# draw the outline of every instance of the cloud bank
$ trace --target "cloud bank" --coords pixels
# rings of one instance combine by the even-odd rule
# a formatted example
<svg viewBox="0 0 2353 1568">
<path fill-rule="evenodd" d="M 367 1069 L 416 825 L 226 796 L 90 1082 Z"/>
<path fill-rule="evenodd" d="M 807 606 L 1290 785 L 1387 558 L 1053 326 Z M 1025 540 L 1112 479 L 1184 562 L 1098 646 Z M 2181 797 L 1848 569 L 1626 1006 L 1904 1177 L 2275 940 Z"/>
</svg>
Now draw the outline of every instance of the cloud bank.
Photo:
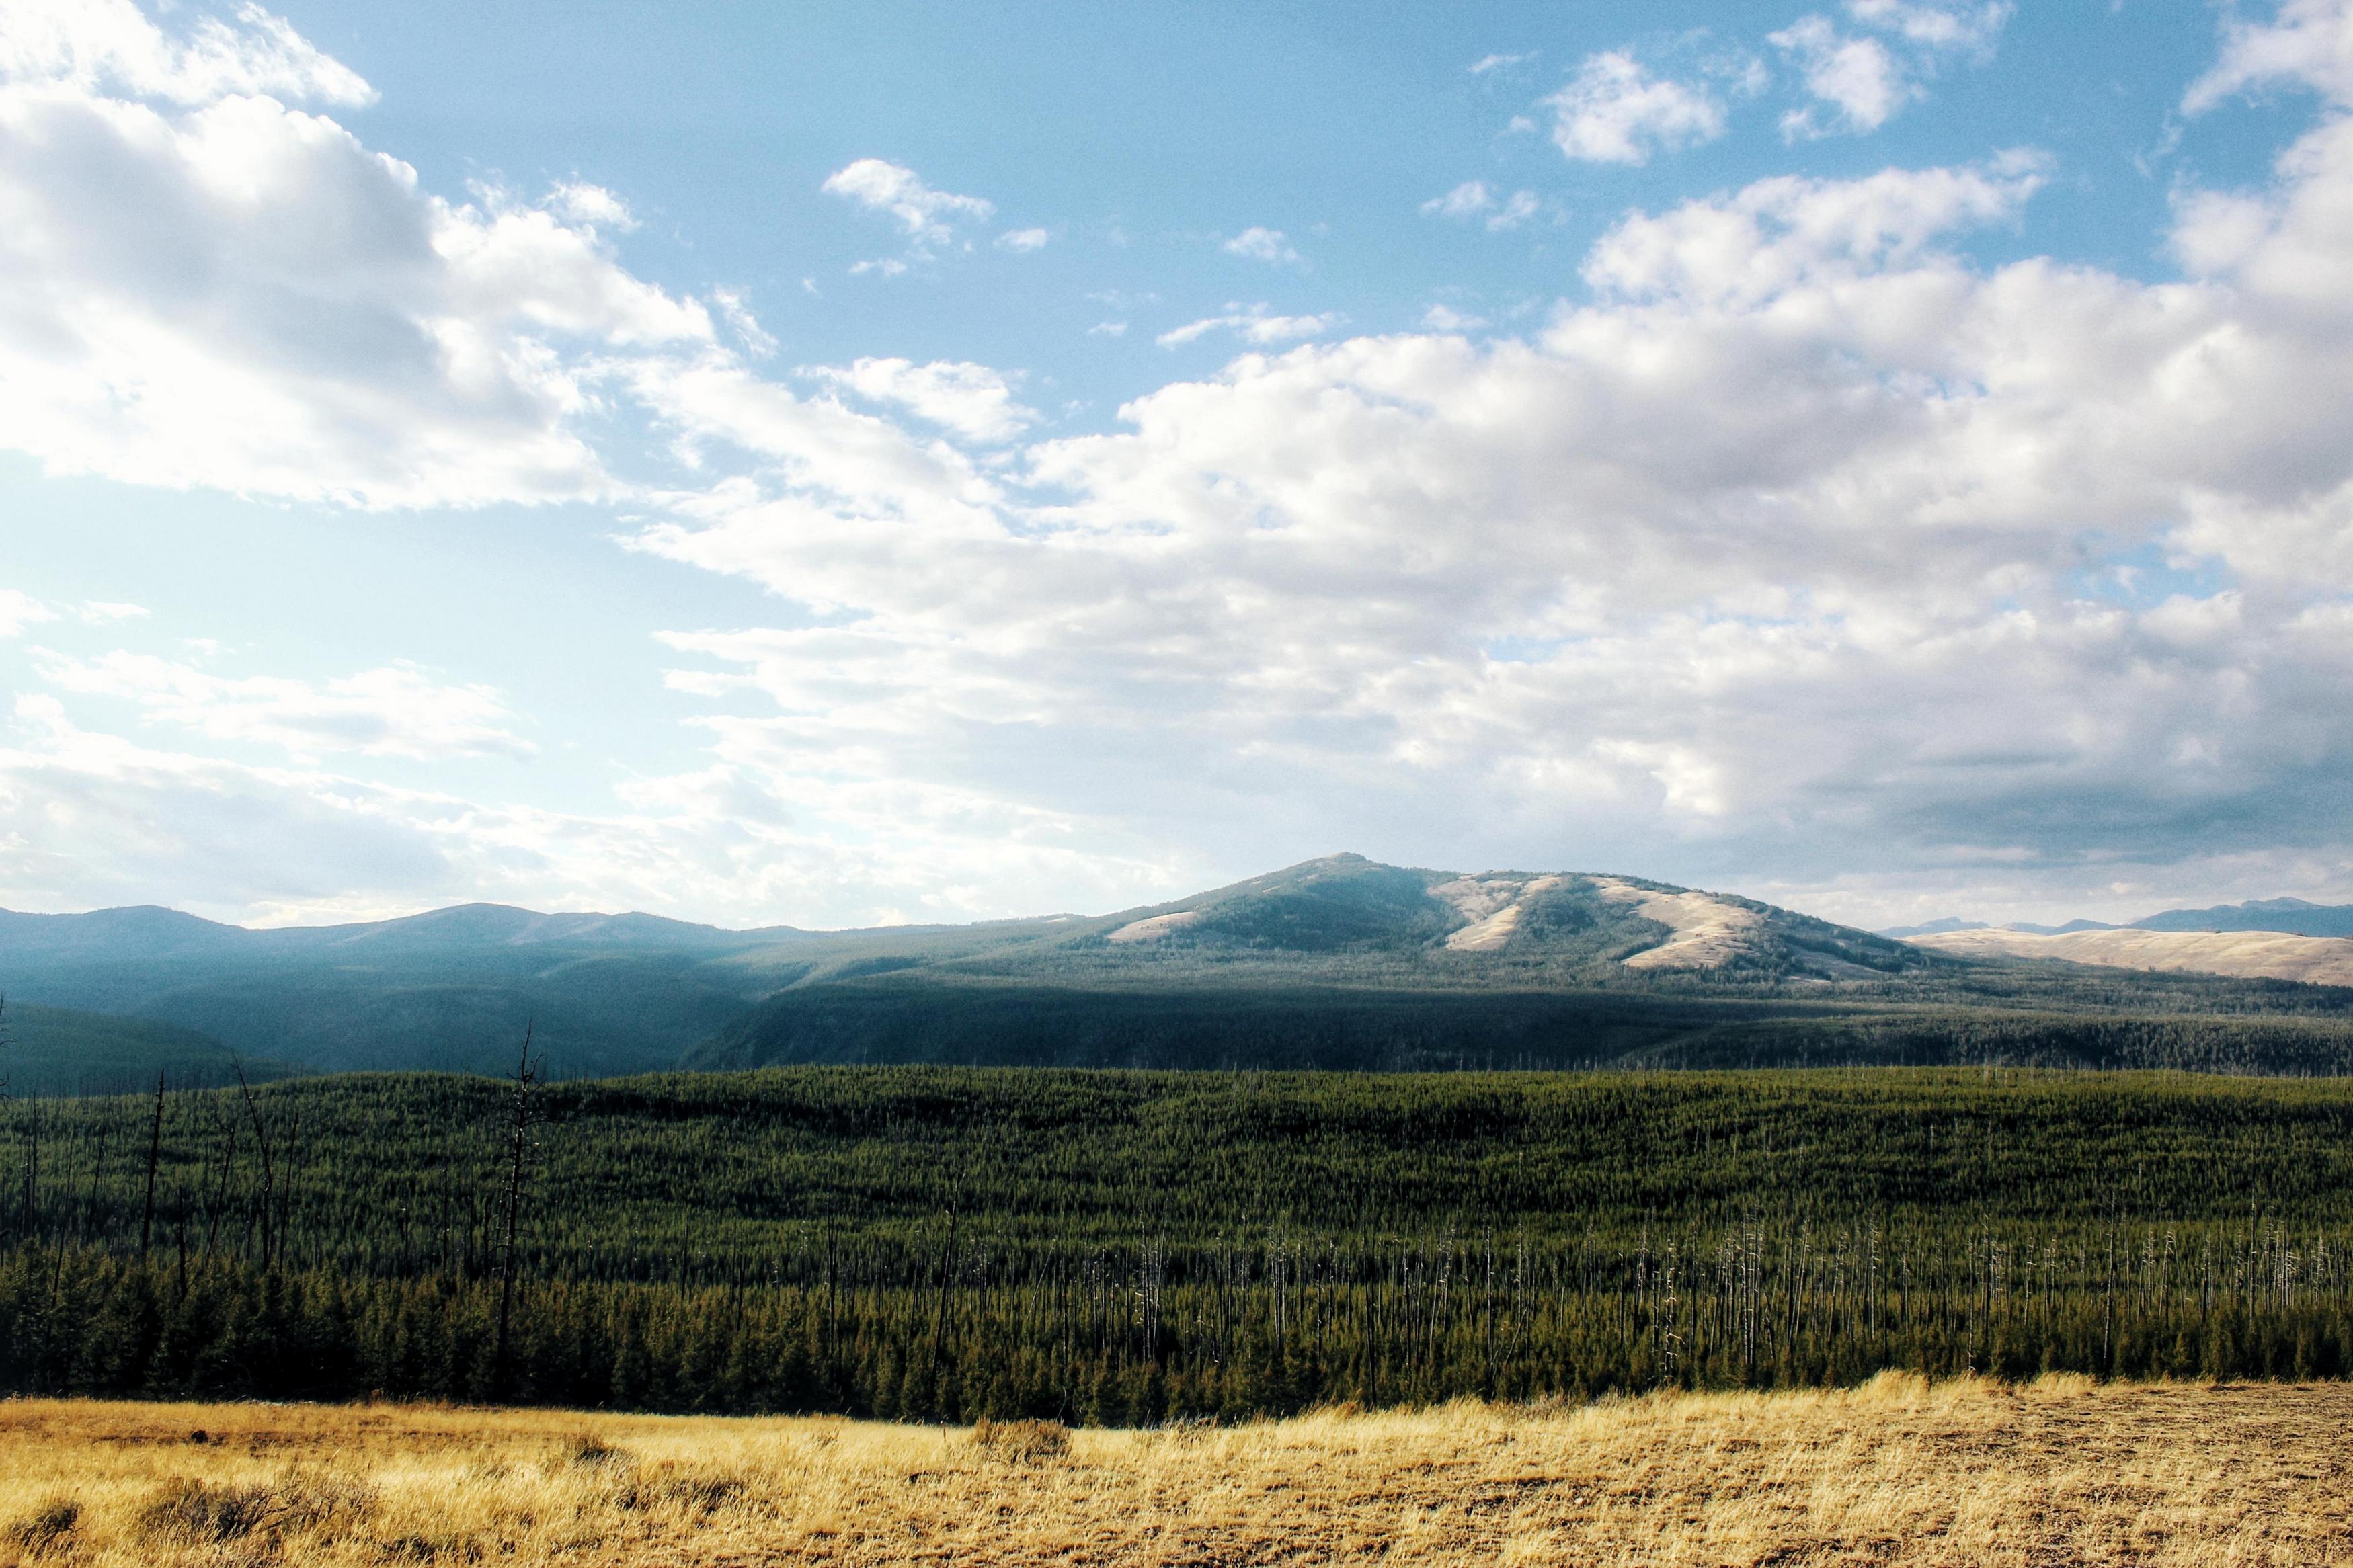
<svg viewBox="0 0 2353 1568">
<path fill-rule="evenodd" d="M 781 601 L 774 624 L 679 628 L 663 641 L 675 691 L 702 700 L 707 766 L 632 784 L 611 814 L 589 817 L 417 794 L 320 771 L 289 735 L 332 729 L 334 692 L 225 689 L 185 670 L 59 662 L 0 760 L 0 888 L 26 901 L 220 885 L 209 902 L 279 911 L 479 894 L 812 921 L 1113 905 L 1290 848 L 1519 858 L 1728 882 L 1869 919 L 1920 889 L 1966 886 L 2026 900 L 2121 898 L 2170 878 L 2246 892 L 2353 880 L 2345 780 L 2353 776 L 2353 121 L 2344 7 L 2297 0 L 2271 25 L 2232 24 L 2188 110 L 2285 80 L 2325 102 L 2258 190 L 2179 193 L 2164 240 L 2179 274 L 2156 283 L 2042 258 L 1988 268 L 1964 257 L 1974 230 L 2024 222 L 2052 171 L 2029 152 L 1844 180 L 1775 178 L 1616 221 L 1539 330 L 1475 343 L 1447 331 L 1333 338 L 1337 320 L 1240 304 L 1161 335 L 1173 347 L 1229 332 L 1250 353 L 1133 399 L 1107 431 L 1045 436 L 1003 372 L 875 356 L 790 384 L 715 339 L 709 308 L 637 279 L 609 247 L 619 220 L 583 198 L 442 200 L 324 116 L 245 91 L 291 36 L 252 11 L 229 31 L 246 64 L 116 68 L 11 38 L 0 121 L 0 431 L 57 469 L 365 508 L 627 495 L 630 549 L 756 584 Z M 1719 132 L 1721 121 L 1631 61 L 1583 69 L 1556 107 L 1564 151 L 1624 163 Z M 274 769 L 157 749 L 83 728 L 62 704 L 105 689 L 193 735 L 260 734 L 296 758 Z M 1848 24 L 1923 50 L 1986 48 L 2006 11 L 1858 3 Z M 988 213 L 881 163 L 838 193 L 890 215 L 917 246 Z M 512 716 L 459 704 L 441 746 L 501 745 Z M 600 435 L 624 416 L 652 435 L 668 468 Z M 1476 219 L 1501 208 L 1486 189 L 1440 197 L 1437 214 Z M 129 51 L 179 61 L 210 33 Z"/>
</svg>

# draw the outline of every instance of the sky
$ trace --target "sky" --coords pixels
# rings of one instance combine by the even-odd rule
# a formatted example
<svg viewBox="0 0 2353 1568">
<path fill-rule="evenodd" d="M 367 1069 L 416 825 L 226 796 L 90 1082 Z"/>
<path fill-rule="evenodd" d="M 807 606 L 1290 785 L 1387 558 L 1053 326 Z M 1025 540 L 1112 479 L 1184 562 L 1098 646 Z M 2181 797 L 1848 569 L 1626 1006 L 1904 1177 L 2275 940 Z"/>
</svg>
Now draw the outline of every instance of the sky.
<svg viewBox="0 0 2353 1568">
<path fill-rule="evenodd" d="M 1853 923 L 2112 917 L 2255 896 L 2353 899 L 2353 0 L 1856 0 L 1694 4 L 481 5 L 0 0 L 0 907 L 47 911 L 153 902 L 253 924 L 379 918 L 469 900 L 818 928 L 1133 908 L 1339 849 L 1428 868 L 1606 870 L 1745 893 Z"/>
</svg>

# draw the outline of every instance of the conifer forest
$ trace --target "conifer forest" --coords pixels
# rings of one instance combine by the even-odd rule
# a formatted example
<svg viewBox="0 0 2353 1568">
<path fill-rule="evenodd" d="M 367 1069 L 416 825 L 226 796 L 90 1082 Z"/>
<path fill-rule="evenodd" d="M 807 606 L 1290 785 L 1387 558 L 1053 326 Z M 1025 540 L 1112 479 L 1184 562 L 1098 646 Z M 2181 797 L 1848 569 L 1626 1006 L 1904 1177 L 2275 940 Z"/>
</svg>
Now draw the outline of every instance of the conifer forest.
<svg viewBox="0 0 2353 1568">
<path fill-rule="evenodd" d="M 1626 1073 L 1272 1074 L 835 1066 L 545 1083 L 526 1054 L 510 1078 L 371 1073 L 77 1099 L 12 1099 L 0 1110 L 0 1384 L 10 1392 L 154 1397 L 415 1397 L 657 1411 L 829 1412 L 923 1421 L 1029 1415 L 1109 1425 L 1443 1401 L 1854 1383 L 1887 1367 L 1945 1374 L 2307 1378 L 2353 1367 L 2353 1081 L 2009 1068 Z"/>
</svg>

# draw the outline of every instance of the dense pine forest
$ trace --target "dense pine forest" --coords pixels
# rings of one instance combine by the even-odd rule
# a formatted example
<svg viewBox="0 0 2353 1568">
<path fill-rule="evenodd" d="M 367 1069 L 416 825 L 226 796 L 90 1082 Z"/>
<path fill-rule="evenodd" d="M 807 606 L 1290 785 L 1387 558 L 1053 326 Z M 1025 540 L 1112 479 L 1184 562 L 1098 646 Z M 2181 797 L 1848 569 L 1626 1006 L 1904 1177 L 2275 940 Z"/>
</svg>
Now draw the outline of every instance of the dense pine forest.
<svg viewBox="0 0 2353 1568">
<path fill-rule="evenodd" d="M 113 1098 L 11 1101 L 0 1114 L 0 1384 L 16 1391 L 341 1398 L 376 1394 L 687 1410 L 827 1410 L 924 1420 L 1027 1414 L 1117 1423 L 1484 1395 L 1574 1397 L 1666 1384 L 1766 1386 L 1861 1378 L 1882 1367 L 2126 1375 L 2317 1376 L 2353 1368 L 2353 1082 L 2014 1069 L 1620 1074 L 1271 1075 L 840 1067 L 549 1084 L 437 1075 L 365 1075 Z"/>
</svg>

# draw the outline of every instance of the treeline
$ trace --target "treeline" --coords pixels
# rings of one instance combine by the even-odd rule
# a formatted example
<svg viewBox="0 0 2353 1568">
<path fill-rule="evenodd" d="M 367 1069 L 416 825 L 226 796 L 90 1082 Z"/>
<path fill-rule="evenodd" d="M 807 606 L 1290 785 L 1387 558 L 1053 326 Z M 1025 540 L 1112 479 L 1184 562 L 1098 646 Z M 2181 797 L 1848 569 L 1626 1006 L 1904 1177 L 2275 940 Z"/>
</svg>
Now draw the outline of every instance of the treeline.
<svg viewBox="0 0 2353 1568">
<path fill-rule="evenodd" d="M 812 1068 L 546 1085 L 424 1075 L 376 1075 L 9 1106 L 0 1112 L 0 1389 L 270 1398 L 390 1394 L 670 1409 L 839 1411 L 925 1419 L 1032 1414 L 1103 1422 L 1432 1399 L 1853 1380 L 1881 1368 L 2179 1376 L 2340 1375 L 2353 1369 L 2353 1083 L 2010 1070 L 1706 1074 L 1351 1076 Z"/>
</svg>

